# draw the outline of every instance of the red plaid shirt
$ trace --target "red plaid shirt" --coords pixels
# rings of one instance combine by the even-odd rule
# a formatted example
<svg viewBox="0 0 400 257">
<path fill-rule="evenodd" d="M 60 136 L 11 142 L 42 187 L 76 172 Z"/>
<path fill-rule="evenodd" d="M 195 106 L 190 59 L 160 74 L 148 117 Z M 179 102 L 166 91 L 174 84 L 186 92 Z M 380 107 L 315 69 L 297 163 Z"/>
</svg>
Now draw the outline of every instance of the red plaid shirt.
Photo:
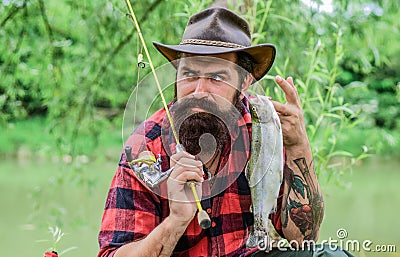
<svg viewBox="0 0 400 257">
<path fill-rule="evenodd" d="M 212 187 L 207 183 L 203 182 L 203 195 L 201 204 L 208 213 L 212 221 L 212 226 L 205 230 L 201 229 L 195 217 L 189 225 L 174 249 L 173 256 L 186 256 L 190 257 L 209 256 L 247 256 L 258 250 L 246 248 L 245 244 L 252 225 L 254 221 L 250 210 L 251 200 L 250 189 L 244 171 L 244 167 L 249 157 L 249 145 L 251 133 L 251 118 L 248 107 L 248 102 L 245 98 L 241 121 L 238 124 L 239 129 L 234 133 L 232 146 L 226 149 L 222 155 L 220 169 L 216 175 L 217 179 Z M 101 229 L 98 237 L 100 246 L 98 257 L 113 256 L 118 247 L 146 236 L 169 215 L 169 207 L 167 199 L 155 193 L 145 186 L 129 167 L 124 154 L 122 154 L 116 173 L 112 181 L 108 195 L 102 220 Z M 169 157 L 174 151 L 175 143 L 172 139 L 170 130 L 165 129 L 165 110 L 158 111 L 138 127 L 134 133 L 130 136 L 126 144 L 132 147 L 133 157 L 144 150 L 149 150 L 162 159 L 162 170 L 167 170 L 169 166 Z M 282 235 L 280 215 L 283 185 L 281 188 L 277 209 L 270 217 L 277 231 Z M 214 188 L 222 188 L 218 191 L 213 191 Z M 243 164 L 238 166 L 238 162 Z"/>
</svg>

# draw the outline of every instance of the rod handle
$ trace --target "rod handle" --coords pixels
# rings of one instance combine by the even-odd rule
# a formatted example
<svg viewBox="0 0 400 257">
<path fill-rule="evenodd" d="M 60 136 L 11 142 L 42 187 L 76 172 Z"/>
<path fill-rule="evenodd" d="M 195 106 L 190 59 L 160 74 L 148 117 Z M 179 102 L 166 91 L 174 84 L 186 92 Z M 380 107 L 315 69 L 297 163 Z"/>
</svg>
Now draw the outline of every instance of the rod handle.
<svg viewBox="0 0 400 257">
<path fill-rule="evenodd" d="M 130 163 L 133 161 L 132 152 L 131 154 L 132 148 L 131 146 L 126 146 L 124 149 L 126 157 L 127 162 Z"/>
<path fill-rule="evenodd" d="M 196 186 L 195 182 L 191 181 L 187 183 L 191 189 L 197 205 L 198 209 L 197 217 L 198 221 L 199 224 L 202 229 L 208 229 L 211 225 L 211 220 L 207 212 L 203 210 L 195 186 Z M 181 144 L 177 144 L 176 146 L 176 150 L 177 154 L 179 152 L 185 151 L 185 149 L 183 145 Z"/>
<path fill-rule="evenodd" d="M 190 181 L 188 184 L 191 189 L 197 205 L 198 209 L 197 217 L 198 221 L 199 224 L 202 229 L 206 229 L 210 227 L 211 225 L 211 220 L 207 212 L 203 210 L 195 187 L 196 185 L 194 181 Z"/>
<path fill-rule="evenodd" d="M 197 216 L 198 222 L 201 228 L 204 229 L 208 229 L 211 225 L 211 220 L 208 214 L 205 210 L 199 210 Z"/>
</svg>

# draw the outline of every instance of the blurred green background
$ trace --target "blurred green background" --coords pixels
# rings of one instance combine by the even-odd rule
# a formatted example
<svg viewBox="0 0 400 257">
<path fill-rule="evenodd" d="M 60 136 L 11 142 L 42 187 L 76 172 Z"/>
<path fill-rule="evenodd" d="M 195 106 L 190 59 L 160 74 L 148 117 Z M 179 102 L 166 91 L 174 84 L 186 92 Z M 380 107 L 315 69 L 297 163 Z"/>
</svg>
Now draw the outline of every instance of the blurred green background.
<svg viewBox="0 0 400 257">
<path fill-rule="evenodd" d="M 139 81 L 149 73 L 149 67 L 137 70 L 137 57 L 143 50 L 123 0 L 100 1 L 2 0 L 0 6 L 0 199 L 2 210 L 0 220 L 2 256 L 42 256 L 45 251 L 55 246 L 59 252 L 67 250 L 62 256 L 95 256 L 98 250 L 97 235 L 107 191 L 116 167 L 126 132 L 121 133 L 125 107 L 132 94 L 130 102 L 136 109 L 130 114 L 128 127 L 133 127 L 146 117 L 148 108 L 157 94 L 155 87 L 140 87 Z M 189 15 L 212 5 L 223 5 L 241 14 L 249 21 L 255 44 L 267 42 L 277 45 L 277 58 L 268 76 L 252 88 L 253 92 L 270 95 L 279 100 L 283 100 L 282 92 L 273 84 L 273 75 L 293 76 L 301 97 L 318 176 L 325 195 L 326 211 L 319 240 L 337 239 L 337 229 L 346 229 L 349 240 L 371 240 L 374 245 L 395 245 L 397 252 L 383 253 L 356 251 L 356 256 L 400 256 L 400 223 L 397 213 L 400 209 L 400 168 L 400 22 L 398 18 L 399 2 L 386 0 L 376 1 L 360 0 L 292 1 L 230 0 L 224 1 L 144 0 L 132 2 L 155 66 L 167 63 L 151 45 L 151 41 L 178 44 Z M 55 244 L 56 229 L 61 229 L 64 236 Z M 153 108 L 160 108 L 156 100 Z"/>
</svg>

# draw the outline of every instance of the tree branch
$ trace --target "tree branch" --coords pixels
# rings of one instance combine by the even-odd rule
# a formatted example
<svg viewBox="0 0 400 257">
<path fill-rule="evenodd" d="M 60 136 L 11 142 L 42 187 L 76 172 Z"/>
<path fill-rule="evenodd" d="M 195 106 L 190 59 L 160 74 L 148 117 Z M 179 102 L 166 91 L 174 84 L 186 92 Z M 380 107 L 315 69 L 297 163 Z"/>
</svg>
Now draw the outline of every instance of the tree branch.
<svg viewBox="0 0 400 257">
<path fill-rule="evenodd" d="M 132 29 L 128 35 L 120 41 L 116 48 L 111 52 L 106 60 L 101 66 L 93 82 L 94 83 L 98 83 L 103 75 L 104 75 L 107 68 L 114 58 L 122 49 L 127 43 L 129 43 L 133 36 L 136 32 L 136 28 L 132 28 Z M 151 4 L 146 10 L 144 15 L 139 19 L 139 23 L 141 24 L 145 22 L 148 18 L 149 16 L 148 14 L 154 10 L 162 1 L 163 0 L 157 0 Z"/>
<path fill-rule="evenodd" d="M 80 128 L 80 124 L 84 116 L 87 109 L 87 104 L 92 93 L 94 85 L 98 85 L 101 79 L 105 75 L 108 65 L 112 62 L 114 58 L 121 50 L 127 43 L 129 43 L 136 31 L 134 27 L 128 35 L 123 38 L 113 50 L 105 60 L 99 69 L 96 76 L 92 82 L 87 90 L 79 110 L 78 115 L 71 138 L 77 138 L 78 133 Z M 149 12 L 153 11 L 163 0 L 156 0 L 145 12 L 144 16 L 140 18 L 139 22 L 142 23 L 146 21 L 149 16 Z M 73 154 L 75 147 L 73 143 L 71 151 Z M 43 0 L 38 0 L 41 1 Z"/>
<path fill-rule="evenodd" d="M 24 1 L 23 5 L 20 7 L 18 7 L 14 5 L 13 8 L 11 8 L 9 12 L 6 16 L 2 21 L 0 24 L 0 28 L 1 28 L 18 13 L 18 11 L 19 11 L 25 8 L 27 4 L 26 5 L 26 1 Z"/>
<path fill-rule="evenodd" d="M 52 29 L 48 20 L 47 14 L 46 13 L 46 9 L 43 0 L 38 0 L 39 5 L 41 13 L 42 18 L 46 28 L 46 30 L 48 34 L 49 38 L 51 42 L 52 43 L 53 43 L 54 37 Z"/>
</svg>

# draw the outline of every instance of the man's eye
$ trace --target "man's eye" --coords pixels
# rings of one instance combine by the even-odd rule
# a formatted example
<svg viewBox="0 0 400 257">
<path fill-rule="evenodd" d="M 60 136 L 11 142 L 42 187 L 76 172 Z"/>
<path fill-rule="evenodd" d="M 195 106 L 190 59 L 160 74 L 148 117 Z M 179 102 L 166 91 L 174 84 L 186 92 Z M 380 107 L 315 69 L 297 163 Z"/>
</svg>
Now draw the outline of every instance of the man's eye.
<svg viewBox="0 0 400 257">
<path fill-rule="evenodd" d="M 223 79 L 220 75 L 216 74 L 214 74 L 210 76 L 211 79 L 215 81 L 223 81 Z"/>
<path fill-rule="evenodd" d="M 196 76 L 197 75 L 193 72 L 187 71 L 183 73 L 183 77 L 188 78 L 192 78 Z"/>
</svg>

